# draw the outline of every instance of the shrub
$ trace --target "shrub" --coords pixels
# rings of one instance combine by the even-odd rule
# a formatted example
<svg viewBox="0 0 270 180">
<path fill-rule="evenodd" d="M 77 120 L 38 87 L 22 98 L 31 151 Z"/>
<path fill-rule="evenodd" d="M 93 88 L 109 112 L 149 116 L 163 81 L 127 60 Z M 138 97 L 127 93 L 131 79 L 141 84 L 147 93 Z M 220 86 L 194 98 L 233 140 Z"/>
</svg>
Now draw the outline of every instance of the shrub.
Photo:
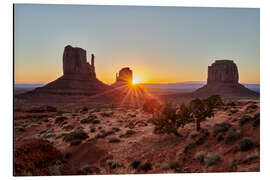
<svg viewBox="0 0 270 180">
<path fill-rule="evenodd" d="M 114 169 L 120 166 L 118 163 L 111 160 L 107 161 L 108 166 L 112 169 Z"/>
<path fill-rule="evenodd" d="M 55 119 L 55 123 L 59 124 L 65 121 L 66 119 L 67 121 L 67 117 L 61 116 L 60 116 Z"/>
<path fill-rule="evenodd" d="M 224 123 L 219 123 L 214 125 L 214 127 L 213 134 L 215 138 L 219 133 L 222 133 L 227 132 L 232 125 L 231 124 L 227 122 L 222 122 Z"/>
<path fill-rule="evenodd" d="M 120 142 L 120 139 L 116 138 L 117 137 L 113 137 L 111 138 L 110 138 L 108 142 L 111 143 L 116 143 Z"/>
<path fill-rule="evenodd" d="M 235 109 L 231 109 L 230 112 L 233 114 L 238 112 L 238 109 L 234 108 Z"/>
<path fill-rule="evenodd" d="M 250 138 L 244 137 L 246 138 L 241 139 L 238 144 L 241 151 L 247 151 L 251 149 L 254 145 L 254 143 L 251 138 Z"/>
<path fill-rule="evenodd" d="M 205 157 L 205 153 L 202 151 L 200 151 L 196 153 L 194 158 L 202 164 L 203 162 L 204 164 Z"/>
<path fill-rule="evenodd" d="M 91 131 L 92 133 L 95 132 L 95 127 L 91 127 L 90 129 L 90 133 Z"/>
<path fill-rule="evenodd" d="M 93 120 L 93 124 L 99 124 L 100 122 L 100 120 Z"/>
<path fill-rule="evenodd" d="M 172 133 L 176 135 L 176 136 L 180 136 L 179 135 L 177 131 L 179 127 L 182 127 L 191 119 L 190 112 L 187 112 L 187 110 L 183 104 L 180 109 L 180 111 L 175 105 L 174 107 L 172 103 L 166 103 L 162 108 L 159 116 L 158 117 L 153 119 L 153 124 L 155 125 L 154 132 L 154 133 L 159 134 L 163 134 L 165 133 L 170 134 Z"/>
<path fill-rule="evenodd" d="M 85 165 L 81 167 L 81 170 L 86 173 L 91 173 L 92 172 L 89 165 Z"/>
<path fill-rule="evenodd" d="M 73 139 L 72 141 L 71 139 L 70 145 L 75 146 L 79 145 L 81 142 L 81 140 L 79 139 Z"/>
<path fill-rule="evenodd" d="M 121 130 L 117 127 L 113 127 L 112 130 L 115 132 L 117 132 Z"/>
<path fill-rule="evenodd" d="M 195 144 L 196 142 L 196 145 L 200 145 L 204 143 L 205 139 L 209 136 L 209 134 L 208 130 L 203 129 L 201 132 L 201 134 L 199 138 L 197 139 L 199 140 L 196 140 Z"/>
<path fill-rule="evenodd" d="M 183 151 L 185 153 L 189 152 L 188 151 L 196 146 L 196 143 L 192 142 L 193 143 L 190 143 L 186 146 L 185 147 Z"/>
<path fill-rule="evenodd" d="M 146 172 L 147 171 L 151 170 L 152 168 L 152 166 L 150 162 L 147 162 L 141 166 L 140 169 L 141 170 Z"/>
<path fill-rule="evenodd" d="M 206 158 L 206 162 L 207 166 L 211 166 L 216 165 L 219 161 L 220 163 L 221 158 L 218 154 L 212 153 L 210 154 L 208 154 Z"/>
<path fill-rule="evenodd" d="M 241 162 L 247 164 L 245 163 L 249 163 L 254 160 L 259 158 L 258 153 L 256 152 L 252 154 L 247 156 L 248 157 L 244 158 Z"/>
<path fill-rule="evenodd" d="M 84 114 L 88 112 L 88 108 L 87 107 L 83 107 L 80 111 L 81 114 Z"/>
<path fill-rule="evenodd" d="M 233 129 L 229 132 L 228 133 L 225 139 L 225 144 L 231 144 L 236 140 L 239 138 L 240 134 L 239 130 L 240 131 L 241 130 Z"/>
<path fill-rule="evenodd" d="M 196 137 L 196 135 L 197 137 L 199 133 L 195 131 L 191 131 L 193 132 L 190 132 L 188 137 L 192 139 Z"/>
<path fill-rule="evenodd" d="M 130 129 L 126 131 L 126 135 L 131 135 L 136 133 L 136 131 L 132 130 L 131 131 Z"/>
<path fill-rule="evenodd" d="M 134 169 L 136 169 L 140 166 L 141 162 L 142 161 L 136 160 L 131 163 L 131 167 Z"/>
<path fill-rule="evenodd" d="M 240 120 L 239 124 L 241 125 L 239 126 L 243 126 L 245 123 L 249 122 L 252 118 L 250 116 L 247 115 L 243 116 Z"/>
<path fill-rule="evenodd" d="M 79 122 L 83 124 L 90 123 L 92 122 L 92 119 L 86 118 L 84 119 L 83 119 Z"/>
<path fill-rule="evenodd" d="M 65 135 L 63 139 L 65 142 L 71 142 L 71 141 L 76 139 L 77 140 L 83 140 L 89 137 L 86 132 L 85 132 L 82 130 L 76 130 L 72 132 Z"/>
<path fill-rule="evenodd" d="M 254 115 L 253 120 L 254 118 L 253 127 L 256 127 L 260 125 L 260 113 L 258 112 Z"/>
</svg>

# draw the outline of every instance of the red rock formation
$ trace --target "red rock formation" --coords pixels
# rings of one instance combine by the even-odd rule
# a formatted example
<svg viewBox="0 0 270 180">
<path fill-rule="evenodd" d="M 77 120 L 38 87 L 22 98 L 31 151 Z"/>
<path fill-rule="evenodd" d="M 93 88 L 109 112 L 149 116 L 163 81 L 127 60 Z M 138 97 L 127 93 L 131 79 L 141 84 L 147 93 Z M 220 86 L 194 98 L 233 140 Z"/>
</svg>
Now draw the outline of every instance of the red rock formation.
<svg viewBox="0 0 270 180">
<path fill-rule="evenodd" d="M 117 73 L 116 76 L 116 81 L 112 86 L 114 87 L 126 85 L 132 84 L 133 78 L 133 74 L 132 70 L 128 67 L 124 67 L 126 68 L 122 68 L 119 72 L 119 76 Z"/>
<path fill-rule="evenodd" d="M 87 63 L 86 51 L 83 49 L 77 47 L 73 47 L 69 45 L 65 47 L 63 55 L 63 76 L 62 76 L 54 81 L 49 83 L 43 87 L 37 88 L 31 93 L 34 94 L 43 94 L 66 95 L 95 95 L 104 91 L 110 89 L 110 87 L 97 79 L 96 76 L 94 62 L 94 56 L 92 53 L 91 64 Z"/>
<path fill-rule="evenodd" d="M 240 97 L 259 96 L 259 94 L 255 92 L 250 90 L 239 83 L 239 78 L 238 69 L 235 63 L 231 60 L 216 60 L 212 65 L 208 67 L 208 74 L 207 83 L 204 87 L 200 88 L 193 93 L 196 96 L 208 96 L 214 94 L 218 94 L 222 96 L 233 96 Z"/>
<path fill-rule="evenodd" d="M 208 77 L 207 82 L 208 84 L 220 82 L 227 83 L 238 83 L 239 78 L 238 71 L 236 64 L 231 60 L 217 60 L 210 66 L 208 66 Z"/>
<path fill-rule="evenodd" d="M 62 153 L 52 145 L 49 141 L 45 140 L 37 139 L 27 139 L 29 140 L 16 141 L 14 149 L 14 176 L 38 176 L 61 175 L 68 175 L 83 174 L 80 170 L 75 168 L 72 164 L 67 163 Z M 55 171 L 56 168 L 59 171 Z"/>
</svg>

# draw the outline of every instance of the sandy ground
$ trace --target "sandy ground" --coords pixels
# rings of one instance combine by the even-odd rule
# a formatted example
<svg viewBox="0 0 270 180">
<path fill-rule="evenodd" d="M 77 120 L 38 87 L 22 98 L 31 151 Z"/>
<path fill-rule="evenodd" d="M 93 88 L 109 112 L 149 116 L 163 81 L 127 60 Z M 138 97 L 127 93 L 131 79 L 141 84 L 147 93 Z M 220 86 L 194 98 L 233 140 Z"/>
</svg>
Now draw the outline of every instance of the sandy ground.
<svg viewBox="0 0 270 180">
<path fill-rule="evenodd" d="M 260 104 L 258 100 L 243 100 L 236 102 L 236 107 L 228 106 L 220 110 L 216 110 L 214 116 L 201 123 L 201 127 L 209 132 L 201 144 L 195 146 L 184 152 L 186 147 L 203 136 L 203 133 L 196 133 L 194 123 L 188 124 L 183 128 L 177 129 L 181 135 L 179 138 L 173 135 L 158 135 L 153 133 L 154 126 L 150 123 L 151 115 L 144 112 L 142 108 L 138 107 L 115 107 L 80 109 L 57 110 L 56 112 L 29 112 L 25 109 L 21 109 L 15 110 L 14 119 L 14 144 L 16 150 L 16 144 L 26 139 L 46 139 L 64 154 L 70 153 L 69 163 L 78 168 L 84 170 L 83 167 L 89 167 L 89 170 L 84 173 L 89 174 L 118 174 L 141 173 L 181 173 L 204 172 L 228 172 L 259 171 L 260 149 L 260 136 L 259 126 L 253 128 L 253 119 L 243 125 L 239 125 L 241 118 L 247 115 L 251 117 L 258 113 Z M 64 141 L 65 134 L 73 132 L 77 129 L 81 129 L 89 136 L 74 146 L 69 142 Z M 232 124 L 228 131 L 224 132 L 222 140 L 218 140 L 213 135 L 215 124 L 226 122 Z M 239 141 L 245 137 L 251 138 L 255 144 L 251 149 L 244 151 L 239 150 Z M 228 145 L 224 141 L 229 131 L 234 128 L 238 129 L 239 135 L 235 141 Z M 219 157 L 213 165 L 208 165 L 207 160 L 213 154 L 217 154 Z M 204 162 L 199 162 L 196 156 L 199 152 L 204 155 Z M 57 117 L 65 117 L 62 123 L 56 123 Z M 257 107 L 253 109 L 247 108 L 251 105 L 256 105 Z M 91 119 L 90 122 L 83 122 L 84 119 Z"/>
</svg>

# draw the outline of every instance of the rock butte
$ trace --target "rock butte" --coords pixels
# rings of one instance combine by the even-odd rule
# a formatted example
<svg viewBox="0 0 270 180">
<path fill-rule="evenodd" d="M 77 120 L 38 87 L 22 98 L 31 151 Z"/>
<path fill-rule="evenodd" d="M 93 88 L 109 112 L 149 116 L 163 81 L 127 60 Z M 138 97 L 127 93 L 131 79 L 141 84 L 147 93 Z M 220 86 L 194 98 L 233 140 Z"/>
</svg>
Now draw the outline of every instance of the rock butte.
<svg viewBox="0 0 270 180">
<path fill-rule="evenodd" d="M 95 57 L 92 53 L 91 58 L 91 65 L 87 61 L 86 51 L 84 49 L 68 45 L 64 48 L 63 59 L 63 75 L 57 79 L 40 88 L 37 88 L 31 93 L 36 94 L 42 94 L 65 95 L 95 95 L 105 91 L 111 89 L 111 87 L 105 84 L 96 78 L 95 68 L 94 61 L 95 61 Z"/>
<path fill-rule="evenodd" d="M 125 86 L 132 84 L 133 78 L 133 74 L 132 70 L 128 67 L 124 67 L 126 68 L 122 68 L 119 72 L 119 74 L 116 73 L 116 79 L 115 83 L 110 86 L 114 87 Z"/>
<path fill-rule="evenodd" d="M 259 96 L 259 94 L 245 87 L 237 81 L 239 81 L 239 76 L 238 69 L 235 63 L 231 60 L 217 60 L 210 66 L 208 66 L 208 73 L 207 84 L 201 88 L 200 88 L 193 93 L 194 95 L 199 96 L 208 96 L 214 94 L 218 94 L 222 96 L 235 96 L 242 97 Z"/>
</svg>

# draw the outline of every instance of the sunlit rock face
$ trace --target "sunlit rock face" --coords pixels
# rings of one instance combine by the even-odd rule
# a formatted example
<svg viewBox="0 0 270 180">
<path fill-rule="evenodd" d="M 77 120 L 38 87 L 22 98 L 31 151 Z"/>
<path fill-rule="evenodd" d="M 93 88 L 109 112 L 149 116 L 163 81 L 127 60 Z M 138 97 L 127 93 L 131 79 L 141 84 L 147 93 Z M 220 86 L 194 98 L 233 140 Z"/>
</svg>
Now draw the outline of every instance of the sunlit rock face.
<svg viewBox="0 0 270 180">
<path fill-rule="evenodd" d="M 132 70 L 128 67 L 124 67 L 126 68 L 122 68 L 119 72 L 119 74 L 116 74 L 116 80 L 114 84 L 111 85 L 114 87 L 126 85 L 128 85 L 132 84 L 133 78 L 133 74 Z"/>
<path fill-rule="evenodd" d="M 196 96 L 209 96 L 215 94 L 221 95 L 221 96 L 242 97 L 259 96 L 259 94 L 245 87 L 241 84 L 239 82 L 239 75 L 237 65 L 232 61 L 234 60 L 217 60 L 210 66 L 208 66 L 208 71 L 207 84 L 201 88 L 200 88 L 193 93 Z"/>
</svg>

